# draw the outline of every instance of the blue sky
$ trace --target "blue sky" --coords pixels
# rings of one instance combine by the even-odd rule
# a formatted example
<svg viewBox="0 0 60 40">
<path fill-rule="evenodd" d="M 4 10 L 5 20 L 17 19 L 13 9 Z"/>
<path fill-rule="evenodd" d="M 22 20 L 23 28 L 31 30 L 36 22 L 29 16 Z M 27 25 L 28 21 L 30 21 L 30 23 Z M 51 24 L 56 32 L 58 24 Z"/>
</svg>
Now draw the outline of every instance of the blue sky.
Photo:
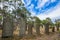
<svg viewBox="0 0 60 40">
<path fill-rule="evenodd" d="M 25 6 L 29 12 L 30 11 L 32 14 L 32 16 L 36 16 L 40 18 L 42 20 L 48 18 L 46 17 L 50 17 L 52 19 L 56 19 L 60 17 L 60 0 L 22 0 L 22 1 L 25 5 Z"/>
<path fill-rule="evenodd" d="M 29 12 L 30 11 L 32 14 L 32 16 L 36 16 L 40 18 L 42 20 L 47 18 L 48 17 L 52 19 L 54 21 L 56 19 L 60 19 L 60 0 L 22 0 L 22 1 Z M 14 10 L 14 6 L 10 5 L 7 3 L 9 2 L 4 2 L 4 6 L 5 5 L 10 6 L 8 8 L 8 12 L 10 9 L 10 11 Z M 15 3 L 14 2 L 10 3 L 13 4 L 16 6 L 19 7 L 18 4 L 21 2 L 17 1 L 16 5 L 15 5 Z M 3 5 L 0 1 L 0 8 L 3 8 Z"/>
</svg>

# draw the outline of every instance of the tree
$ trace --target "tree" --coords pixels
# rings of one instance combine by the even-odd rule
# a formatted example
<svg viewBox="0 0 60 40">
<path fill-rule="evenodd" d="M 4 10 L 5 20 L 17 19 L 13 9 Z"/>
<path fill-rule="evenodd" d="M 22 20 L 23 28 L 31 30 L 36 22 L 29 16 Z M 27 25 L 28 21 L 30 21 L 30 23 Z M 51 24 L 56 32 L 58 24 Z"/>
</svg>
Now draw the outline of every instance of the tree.
<svg viewBox="0 0 60 40">
<path fill-rule="evenodd" d="M 4 17 L 7 17 L 3 19 L 3 28 L 2 33 L 2 37 L 12 37 L 13 35 L 13 26 L 14 28 L 13 23 L 13 17 L 9 15 L 4 15 Z M 8 19 L 8 17 L 9 17 L 9 18 Z"/>
<path fill-rule="evenodd" d="M 60 23 L 60 19 L 56 19 L 58 20 L 55 20 L 55 24 L 57 28 L 57 31 L 59 31 Z"/>
<path fill-rule="evenodd" d="M 55 32 L 55 27 L 53 25 L 52 30 L 52 32 Z"/>
<path fill-rule="evenodd" d="M 0 8 L 0 29 L 2 29 L 2 28 L 3 24 L 2 26 L 3 20 L 2 10 Z"/>
<path fill-rule="evenodd" d="M 45 33 L 48 34 L 49 34 L 49 26 L 51 23 L 51 19 L 50 18 L 46 18 L 46 20 L 43 20 L 42 24 L 43 23 L 45 27 Z"/>
<path fill-rule="evenodd" d="M 10 13 L 9 11 L 8 13 L 8 6 L 3 4 L 5 3 L 4 2 L 9 0 L 4 0 L 2 1 L 3 5 L 2 13 L 3 17 L 3 24 L 2 35 L 3 39 L 5 37 L 12 37 L 13 35 L 13 17 Z"/>
<path fill-rule="evenodd" d="M 49 28 L 52 28 L 52 32 L 55 32 L 55 24 L 51 22 L 50 26 L 52 27 Z"/>
<path fill-rule="evenodd" d="M 28 21 L 28 35 L 31 36 L 32 34 L 33 22 L 32 21 Z"/>
<path fill-rule="evenodd" d="M 38 17 L 34 16 L 35 22 L 35 24 L 36 28 L 35 26 L 36 30 L 36 34 L 39 35 L 40 35 L 40 31 L 41 21 Z"/>
<path fill-rule="evenodd" d="M 23 7 L 20 8 L 19 6 L 16 10 L 17 16 L 19 21 L 20 27 L 18 28 L 20 28 L 19 32 L 19 36 L 22 37 L 24 36 L 26 32 L 27 24 L 28 15 L 30 15 L 30 12 L 28 11 L 27 10 L 24 6 L 22 2 L 20 2 L 22 3 L 18 5 Z"/>
</svg>

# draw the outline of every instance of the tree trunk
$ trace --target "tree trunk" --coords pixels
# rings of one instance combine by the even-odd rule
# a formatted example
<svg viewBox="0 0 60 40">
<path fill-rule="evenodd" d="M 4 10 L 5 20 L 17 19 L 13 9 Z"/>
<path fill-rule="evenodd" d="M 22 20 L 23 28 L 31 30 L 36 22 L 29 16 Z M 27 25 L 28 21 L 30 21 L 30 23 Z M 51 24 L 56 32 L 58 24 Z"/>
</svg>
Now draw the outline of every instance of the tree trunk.
<svg viewBox="0 0 60 40">
<path fill-rule="evenodd" d="M 20 21 L 20 25 L 19 36 L 21 37 L 25 36 L 25 35 L 26 30 L 25 32 L 26 28 L 25 30 L 26 25 L 25 22 L 23 18 L 22 17 Z"/>
<path fill-rule="evenodd" d="M 26 25 L 25 29 L 27 32 L 27 22 Z"/>
<path fill-rule="evenodd" d="M 36 34 L 39 35 L 40 35 L 40 25 L 36 25 Z"/>
<path fill-rule="evenodd" d="M 28 24 L 28 35 L 32 35 L 32 30 L 33 24 Z"/>
<path fill-rule="evenodd" d="M 45 33 L 48 34 L 49 34 L 49 26 L 48 22 L 45 26 Z"/>
<path fill-rule="evenodd" d="M 7 16 L 3 19 L 3 26 L 2 33 L 2 37 L 12 37 L 13 35 L 13 17 L 9 16 L 5 15 Z"/>
<path fill-rule="evenodd" d="M 52 27 L 52 32 L 55 32 L 55 27 Z"/>
<path fill-rule="evenodd" d="M 59 25 L 55 26 L 57 27 L 57 31 L 59 31 Z"/>
</svg>

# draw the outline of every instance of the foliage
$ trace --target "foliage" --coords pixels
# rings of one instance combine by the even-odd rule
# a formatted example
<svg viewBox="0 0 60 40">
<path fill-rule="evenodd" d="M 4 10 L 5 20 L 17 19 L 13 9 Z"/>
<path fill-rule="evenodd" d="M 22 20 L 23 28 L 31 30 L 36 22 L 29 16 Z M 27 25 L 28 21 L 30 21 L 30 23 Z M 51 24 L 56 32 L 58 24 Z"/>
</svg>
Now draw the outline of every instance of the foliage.
<svg viewBox="0 0 60 40">
<path fill-rule="evenodd" d="M 41 21 L 38 17 L 34 16 L 34 20 L 36 24 L 37 25 L 41 25 Z"/>
<path fill-rule="evenodd" d="M 2 20 L 2 16 L 0 16 L 0 20 Z"/>
<path fill-rule="evenodd" d="M 46 19 L 42 21 L 42 24 L 46 25 L 45 24 L 47 23 L 51 25 L 52 25 L 52 22 L 50 18 L 46 18 Z"/>
</svg>

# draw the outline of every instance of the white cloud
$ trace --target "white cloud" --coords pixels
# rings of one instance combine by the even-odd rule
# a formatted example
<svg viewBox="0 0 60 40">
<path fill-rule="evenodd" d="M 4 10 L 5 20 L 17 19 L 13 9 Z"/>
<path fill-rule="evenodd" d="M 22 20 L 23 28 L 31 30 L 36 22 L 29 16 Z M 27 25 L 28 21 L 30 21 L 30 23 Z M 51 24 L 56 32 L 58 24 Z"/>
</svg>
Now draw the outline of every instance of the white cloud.
<svg viewBox="0 0 60 40">
<path fill-rule="evenodd" d="M 45 5 L 46 2 L 49 2 L 47 5 L 51 2 L 55 2 L 57 0 L 38 0 L 37 7 L 35 8 L 40 8 Z"/>
<path fill-rule="evenodd" d="M 54 9 L 52 7 L 51 11 L 49 10 L 47 10 L 51 12 L 40 13 L 42 14 L 36 15 L 36 14 L 33 10 L 34 5 L 32 3 L 31 6 L 28 7 L 30 12 L 32 13 L 32 16 L 36 16 L 40 18 L 42 20 L 47 18 L 48 17 L 52 19 L 53 20 L 55 18 L 60 17 L 60 3 L 58 8 L 57 6 L 56 9 Z M 41 0 L 43 1 L 39 0 L 38 1 L 36 9 L 37 8 L 41 8 L 41 7 L 45 5 L 46 2 L 49 2 L 46 6 L 51 2 L 55 2 L 57 0 Z M 29 5 L 31 2 L 31 0 L 27 0 L 27 4 L 25 6 Z M 35 1 L 36 1 L 37 0 L 35 0 Z M 54 6 L 54 8 L 55 8 L 55 7 Z M 41 10 L 42 9 L 40 9 L 40 10 Z"/>
<path fill-rule="evenodd" d="M 54 8 L 54 11 L 47 13 L 43 14 L 43 13 L 39 15 L 36 16 L 38 17 L 42 20 L 47 18 L 48 17 L 52 19 L 60 16 L 60 8 L 56 8 L 55 10 Z"/>
<path fill-rule="evenodd" d="M 1 2 L 0 4 L 0 8 L 3 8 L 3 6 Z"/>
<path fill-rule="evenodd" d="M 36 15 L 35 11 L 34 13 L 32 9 L 31 12 L 31 16 L 35 16 Z"/>
<path fill-rule="evenodd" d="M 25 0 L 27 3 L 24 2 L 24 0 L 21 1 L 25 4 L 27 5 L 24 6 L 28 6 L 31 2 L 31 0 Z"/>
<path fill-rule="evenodd" d="M 37 7 L 35 8 L 42 8 L 40 7 L 44 6 L 45 3 L 49 1 L 50 0 L 38 0 Z"/>
<path fill-rule="evenodd" d="M 30 4 L 32 5 L 27 8 L 31 10 L 32 10 L 34 6 L 34 4 Z"/>
<path fill-rule="evenodd" d="M 33 11 L 34 5 L 35 4 L 30 4 L 32 5 L 28 7 L 29 11 L 31 14 L 31 16 L 35 16 L 37 14 Z M 27 8 L 27 7 L 26 6 L 26 8 Z"/>
<path fill-rule="evenodd" d="M 55 2 L 57 0 L 51 0 L 51 2 Z"/>
<path fill-rule="evenodd" d="M 24 0 L 20 0 L 24 3 L 25 4 Z"/>
<path fill-rule="evenodd" d="M 31 16 L 35 16 L 36 13 L 33 11 L 34 5 L 35 4 L 30 4 L 32 5 L 28 7 L 29 10 L 31 14 Z"/>
<path fill-rule="evenodd" d="M 31 13 L 31 16 L 35 16 L 36 13 L 33 11 L 34 5 L 35 4 L 31 4 L 28 8 Z M 28 3 L 24 6 L 27 7 L 31 2 L 31 0 L 26 0 L 27 2 Z M 21 1 L 25 4 L 24 0 Z M 38 0 L 34 0 L 36 1 Z"/>
</svg>

